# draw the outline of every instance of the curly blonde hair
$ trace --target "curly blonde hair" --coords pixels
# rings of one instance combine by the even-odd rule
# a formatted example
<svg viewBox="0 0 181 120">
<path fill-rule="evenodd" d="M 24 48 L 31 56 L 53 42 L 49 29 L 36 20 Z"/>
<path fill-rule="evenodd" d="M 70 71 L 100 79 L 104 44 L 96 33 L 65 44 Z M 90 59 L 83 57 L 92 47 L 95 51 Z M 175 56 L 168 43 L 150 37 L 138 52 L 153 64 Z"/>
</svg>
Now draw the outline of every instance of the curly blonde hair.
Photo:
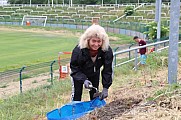
<svg viewBox="0 0 181 120">
<path fill-rule="evenodd" d="M 92 37 L 96 37 L 102 40 L 103 42 L 101 47 L 103 51 L 107 51 L 109 47 L 109 38 L 104 28 L 99 25 L 95 24 L 91 25 L 84 33 L 85 34 L 82 34 L 79 40 L 79 46 L 81 49 L 84 48 L 89 48 L 88 43 L 88 39 L 89 41 Z"/>
</svg>

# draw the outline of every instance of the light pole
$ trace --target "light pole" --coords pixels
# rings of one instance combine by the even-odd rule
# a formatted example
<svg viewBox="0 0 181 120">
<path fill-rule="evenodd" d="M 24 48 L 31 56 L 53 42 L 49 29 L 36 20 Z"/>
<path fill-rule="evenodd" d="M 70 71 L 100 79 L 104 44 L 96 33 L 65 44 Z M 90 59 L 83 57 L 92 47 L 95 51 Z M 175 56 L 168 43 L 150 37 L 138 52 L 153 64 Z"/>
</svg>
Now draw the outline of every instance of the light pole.
<svg viewBox="0 0 181 120">
<path fill-rule="evenodd" d="M 72 7 L 72 0 L 69 0 L 69 7 Z"/>
<path fill-rule="evenodd" d="M 53 0 L 52 1 L 52 8 L 53 6 Z"/>
<path fill-rule="evenodd" d="M 48 6 L 50 6 L 50 1 L 48 0 Z"/>
<path fill-rule="evenodd" d="M 30 1 L 30 8 L 31 6 L 31 0 Z"/>
<path fill-rule="evenodd" d="M 168 83 L 170 84 L 177 83 L 178 66 L 179 59 L 178 58 L 178 51 L 179 45 L 178 47 L 179 35 L 179 26 L 180 10 L 180 0 L 171 0 L 170 11 L 170 22 L 169 39 L 169 43 L 168 60 Z"/>
<path fill-rule="evenodd" d="M 115 4 L 117 5 L 117 0 L 115 0 Z"/>
</svg>

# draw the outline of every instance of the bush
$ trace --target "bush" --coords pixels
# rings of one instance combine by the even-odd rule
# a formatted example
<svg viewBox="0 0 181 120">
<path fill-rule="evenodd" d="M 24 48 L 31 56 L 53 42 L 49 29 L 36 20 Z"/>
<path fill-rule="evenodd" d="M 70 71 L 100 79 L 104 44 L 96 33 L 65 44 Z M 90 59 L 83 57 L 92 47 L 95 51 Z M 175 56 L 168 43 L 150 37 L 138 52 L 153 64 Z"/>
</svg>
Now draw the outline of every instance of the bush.
<svg viewBox="0 0 181 120">
<path fill-rule="evenodd" d="M 135 12 L 134 11 L 133 7 L 128 6 L 128 7 L 125 8 L 124 12 L 126 15 L 127 16 L 131 15 Z"/>
<path fill-rule="evenodd" d="M 146 26 L 146 27 L 148 31 L 144 32 L 144 33 L 148 35 L 148 39 L 151 39 L 152 40 L 157 38 L 157 23 L 153 21 L 154 22 L 149 22 Z M 161 25 L 161 34 L 160 38 L 166 37 L 169 31 L 169 28 L 163 25 Z"/>
</svg>

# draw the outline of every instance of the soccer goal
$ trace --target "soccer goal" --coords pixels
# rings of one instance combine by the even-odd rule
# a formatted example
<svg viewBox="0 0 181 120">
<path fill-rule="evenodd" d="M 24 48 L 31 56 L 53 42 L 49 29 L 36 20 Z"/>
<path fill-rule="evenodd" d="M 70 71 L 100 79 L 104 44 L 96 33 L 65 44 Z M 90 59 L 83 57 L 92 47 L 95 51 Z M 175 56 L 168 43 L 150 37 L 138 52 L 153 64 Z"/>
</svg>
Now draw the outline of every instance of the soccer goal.
<svg viewBox="0 0 181 120">
<path fill-rule="evenodd" d="M 46 26 L 47 16 L 32 16 L 26 15 L 23 17 L 22 24 L 22 25 L 26 25 L 31 26 L 29 25 L 36 26 L 44 26 L 45 27 Z"/>
</svg>

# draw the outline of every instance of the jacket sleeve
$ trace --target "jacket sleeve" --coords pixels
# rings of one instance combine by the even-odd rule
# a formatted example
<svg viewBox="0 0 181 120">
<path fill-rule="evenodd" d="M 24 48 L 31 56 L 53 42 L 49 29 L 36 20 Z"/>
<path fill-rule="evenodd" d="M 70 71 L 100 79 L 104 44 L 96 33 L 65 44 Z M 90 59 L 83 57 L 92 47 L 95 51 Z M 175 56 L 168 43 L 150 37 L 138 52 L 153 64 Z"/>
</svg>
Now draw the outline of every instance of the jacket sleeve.
<svg viewBox="0 0 181 120">
<path fill-rule="evenodd" d="M 107 88 L 107 89 L 111 86 L 112 82 L 112 78 L 113 70 L 112 66 L 113 58 L 113 53 L 111 48 L 109 46 L 109 50 L 107 51 L 106 51 L 104 59 L 104 63 L 102 73 L 102 82 L 103 88 Z"/>
<path fill-rule="evenodd" d="M 87 79 L 87 76 L 83 73 L 82 73 L 80 64 L 78 63 L 80 63 L 79 60 L 79 56 L 81 53 L 80 54 L 81 51 L 79 47 L 77 46 L 76 46 L 73 51 L 72 54 L 70 64 L 71 72 L 70 76 L 71 74 L 71 77 L 75 80 L 79 80 L 83 82 Z"/>
</svg>

